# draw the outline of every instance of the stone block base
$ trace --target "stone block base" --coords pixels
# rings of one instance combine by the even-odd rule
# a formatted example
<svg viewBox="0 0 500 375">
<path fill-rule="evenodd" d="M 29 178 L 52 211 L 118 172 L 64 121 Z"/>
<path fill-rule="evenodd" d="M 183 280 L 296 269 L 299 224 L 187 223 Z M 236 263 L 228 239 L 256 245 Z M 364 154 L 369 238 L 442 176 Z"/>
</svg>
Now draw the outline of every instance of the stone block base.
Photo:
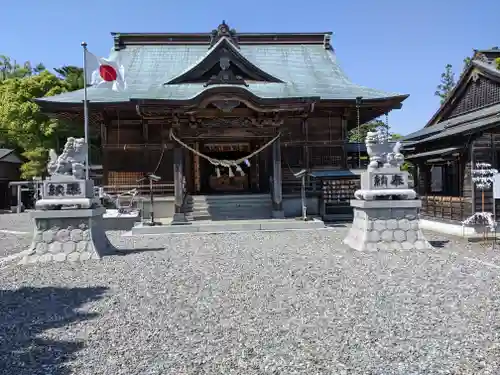
<svg viewBox="0 0 500 375">
<path fill-rule="evenodd" d="M 109 241 L 104 231 L 103 218 L 104 208 L 100 207 L 95 209 L 83 209 L 48 211 L 36 211 L 32 213 L 34 228 L 33 238 L 30 250 L 21 260 L 20 264 L 42 263 L 54 261 L 67 261 L 74 262 L 92 259 L 99 259 L 103 256 L 112 254 L 116 251 Z"/>
<path fill-rule="evenodd" d="M 370 203 L 378 203 L 374 206 L 379 206 L 380 201 L 370 202 L 365 202 L 364 207 L 354 207 L 354 217 L 352 226 L 347 236 L 344 240 L 344 243 L 353 249 L 363 251 L 396 250 L 411 250 L 432 249 L 432 247 L 424 237 L 419 225 L 418 211 L 418 207 L 397 207 L 397 201 L 391 201 L 392 207 L 383 208 L 379 207 L 370 208 Z"/>
<path fill-rule="evenodd" d="M 188 222 L 187 218 L 185 214 L 186 213 L 174 213 L 171 224 L 173 225 L 182 224 L 187 224 Z"/>
</svg>

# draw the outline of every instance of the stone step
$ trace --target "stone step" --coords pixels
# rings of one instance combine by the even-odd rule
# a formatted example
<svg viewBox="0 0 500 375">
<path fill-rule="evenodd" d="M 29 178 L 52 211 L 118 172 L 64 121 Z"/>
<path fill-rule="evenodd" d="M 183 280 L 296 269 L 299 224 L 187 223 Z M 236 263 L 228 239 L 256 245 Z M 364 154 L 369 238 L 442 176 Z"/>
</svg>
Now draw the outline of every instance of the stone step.
<svg viewBox="0 0 500 375">
<path fill-rule="evenodd" d="M 257 201 L 249 202 L 197 202 L 191 204 L 187 204 L 186 207 L 229 207 L 271 207 L 272 203 L 270 199 L 268 200 Z"/>
<path fill-rule="evenodd" d="M 199 210 L 220 209 L 242 209 L 265 208 L 271 208 L 272 206 L 271 202 L 255 202 L 249 203 L 250 202 L 239 203 L 224 203 L 220 203 L 214 204 L 205 203 L 201 204 L 195 204 L 190 206 L 186 206 L 187 208 L 191 208 L 194 210 Z"/>
<path fill-rule="evenodd" d="M 241 195 L 220 195 L 198 196 L 190 196 L 186 202 L 186 216 L 189 221 L 210 220 L 253 219 L 270 218 L 272 213 L 272 203 L 269 194 L 249 194 Z"/>
<path fill-rule="evenodd" d="M 254 200 L 271 199 L 271 196 L 268 194 L 262 195 L 251 195 L 239 196 L 235 195 L 227 196 L 191 196 L 186 199 L 194 202 L 201 201 L 208 201 L 212 202 L 219 201 L 249 201 Z"/>
<path fill-rule="evenodd" d="M 254 202 L 271 201 L 271 199 L 268 195 L 264 197 L 257 198 L 247 199 L 249 198 L 243 199 L 221 199 L 213 200 L 207 199 L 189 200 L 185 203 L 194 203 L 192 204 L 201 203 L 207 203 L 211 204 L 224 203 L 222 202 L 229 203 L 250 202 Z"/>
<path fill-rule="evenodd" d="M 186 213 L 187 216 L 196 217 L 213 217 L 217 216 L 230 217 L 270 217 L 273 210 L 269 209 L 261 210 L 236 211 L 234 210 L 221 210 L 199 211 L 191 211 Z"/>
<path fill-rule="evenodd" d="M 208 212 L 206 211 L 196 212 L 192 212 L 186 213 L 193 217 L 204 216 L 230 216 L 247 217 L 256 216 L 263 217 L 261 216 L 270 217 L 273 211 L 269 210 L 256 210 L 254 211 L 212 211 Z"/>
</svg>

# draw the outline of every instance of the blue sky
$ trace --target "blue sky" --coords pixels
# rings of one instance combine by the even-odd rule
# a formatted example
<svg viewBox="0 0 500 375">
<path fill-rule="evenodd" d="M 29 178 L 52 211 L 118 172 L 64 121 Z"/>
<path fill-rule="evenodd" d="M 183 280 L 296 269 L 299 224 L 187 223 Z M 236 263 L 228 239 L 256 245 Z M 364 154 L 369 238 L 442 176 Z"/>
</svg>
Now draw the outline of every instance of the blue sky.
<svg viewBox="0 0 500 375">
<path fill-rule="evenodd" d="M 402 109 L 391 113 L 390 122 L 393 131 L 404 134 L 418 129 L 425 124 L 439 106 L 439 101 L 434 93 L 445 65 L 450 62 L 459 73 L 463 58 L 472 54 L 473 49 L 484 49 L 500 44 L 498 17 L 500 13 L 500 1 L 480 0 L 473 2 L 462 0 L 337 0 L 333 1 L 257 0 L 246 2 L 186 0 L 182 2 L 163 0 L 122 1 L 86 0 L 81 1 L 61 0 L 26 0 L 21 2 L 9 1 L 2 4 L 2 21 L 0 25 L 0 52 L 18 61 L 42 62 L 50 68 L 66 65 L 82 65 L 81 40 L 87 41 L 89 50 L 98 55 L 107 56 L 112 46 L 111 31 L 124 32 L 210 32 L 224 19 L 232 27 L 241 32 L 315 32 L 334 31 L 332 42 L 342 67 L 353 82 L 379 89 L 410 94 Z"/>
</svg>

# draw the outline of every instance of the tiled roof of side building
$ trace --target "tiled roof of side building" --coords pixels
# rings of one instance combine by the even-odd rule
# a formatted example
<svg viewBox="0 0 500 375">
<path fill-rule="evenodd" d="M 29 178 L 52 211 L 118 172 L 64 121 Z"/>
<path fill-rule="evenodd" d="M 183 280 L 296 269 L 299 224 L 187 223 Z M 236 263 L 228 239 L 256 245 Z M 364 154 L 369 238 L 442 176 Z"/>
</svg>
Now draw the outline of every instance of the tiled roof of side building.
<svg viewBox="0 0 500 375">
<path fill-rule="evenodd" d="M 454 135 L 463 134 L 467 134 L 471 132 L 478 131 L 493 124 L 497 124 L 500 123 L 500 104 L 495 104 L 472 112 L 443 121 L 435 125 L 422 129 L 403 138 L 403 140 L 407 142 L 407 145 L 411 145 L 424 142 L 437 140 L 443 138 Z"/>
<path fill-rule="evenodd" d="M 0 148 L 0 159 L 1 159 L 10 154 L 15 150 L 3 148 Z"/>
<path fill-rule="evenodd" d="M 373 100 L 400 97 L 403 101 L 408 95 L 387 92 L 357 85 L 350 81 L 340 67 L 332 50 L 320 44 L 259 44 L 255 45 L 241 45 L 239 51 L 249 62 L 283 82 L 248 82 L 247 90 L 262 99 L 319 97 L 324 100 L 352 100 L 360 96 L 365 100 Z M 93 102 L 109 103 L 129 101 L 131 99 L 150 99 L 185 100 L 194 98 L 203 92 L 215 86 L 204 87 L 204 83 L 166 84 L 200 62 L 207 55 L 208 45 L 180 45 L 132 45 L 111 53 L 119 55 L 124 65 L 127 84 L 127 89 L 122 92 L 113 92 L 108 89 L 89 87 L 88 92 L 88 101 Z M 53 96 L 39 99 L 44 101 L 66 103 L 81 103 L 83 99 L 83 90 Z"/>
<path fill-rule="evenodd" d="M 17 155 L 13 149 L 1 148 L 0 149 L 0 162 L 4 162 L 17 164 L 21 164 L 22 162 L 18 155 Z"/>
</svg>

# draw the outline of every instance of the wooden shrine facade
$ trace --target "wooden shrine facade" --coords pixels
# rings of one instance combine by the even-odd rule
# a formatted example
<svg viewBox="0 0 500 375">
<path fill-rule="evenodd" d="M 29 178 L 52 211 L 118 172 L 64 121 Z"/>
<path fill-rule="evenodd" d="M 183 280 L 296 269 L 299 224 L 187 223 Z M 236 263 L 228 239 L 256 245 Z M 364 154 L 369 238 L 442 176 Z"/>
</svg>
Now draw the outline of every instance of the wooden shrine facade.
<svg viewBox="0 0 500 375">
<path fill-rule="evenodd" d="M 477 163 L 489 163 L 492 167 L 500 170 L 500 117 L 500 74 L 495 65 L 495 59 L 500 57 L 500 49 L 476 51 L 470 65 L 466 70 L 446 101 L 423 129 L 407 136 L 404 141 L 407 157 L 417 168 L 415 186 L 422 200 L 421 216 L 446 222 L 461 222 L 475 213 L 484 211 L 499 214 L 491 188 L 483 190 L 477 188 L 472 180 L 472 171 L 477 168 Z"/>
<path fill-rule="evenodd" d="M 162 178 L 158 185 L 166 186 L 162 194 L 175 193 L 178 200 L 181 191 L 191 194 L 261 193 L 273 191 L 273 196 L 279 196 L 298 184 L 292 173 L 301 170 L 346 169 L 350 148 L 346 148 L 347 132 L 359 122 L 364 123 L 401 106 L 407 95 L 390 94 L 350 83 L 336 63 L 330 41 L 330 33 L 237 33 L 224 22 L 210 34 L 113 34 L 116 46 L 109 59 L 124 61 L 128 87 L 122 93 L 99 87 L 90 87 L 88 91 L 91 125 L 101 145 L 104 185 L 133 186 L 144 174 L 153 172 Z M 37 100 L 42 109 L 53 116 L 82 121 L 82 90 Z M 204 156 L 220 160 L 237 160 L 258 150 L 275 138 L 274 142 L 240 165 L 243 174 L 223 168 L 218 171 Z"/>
</svg>

